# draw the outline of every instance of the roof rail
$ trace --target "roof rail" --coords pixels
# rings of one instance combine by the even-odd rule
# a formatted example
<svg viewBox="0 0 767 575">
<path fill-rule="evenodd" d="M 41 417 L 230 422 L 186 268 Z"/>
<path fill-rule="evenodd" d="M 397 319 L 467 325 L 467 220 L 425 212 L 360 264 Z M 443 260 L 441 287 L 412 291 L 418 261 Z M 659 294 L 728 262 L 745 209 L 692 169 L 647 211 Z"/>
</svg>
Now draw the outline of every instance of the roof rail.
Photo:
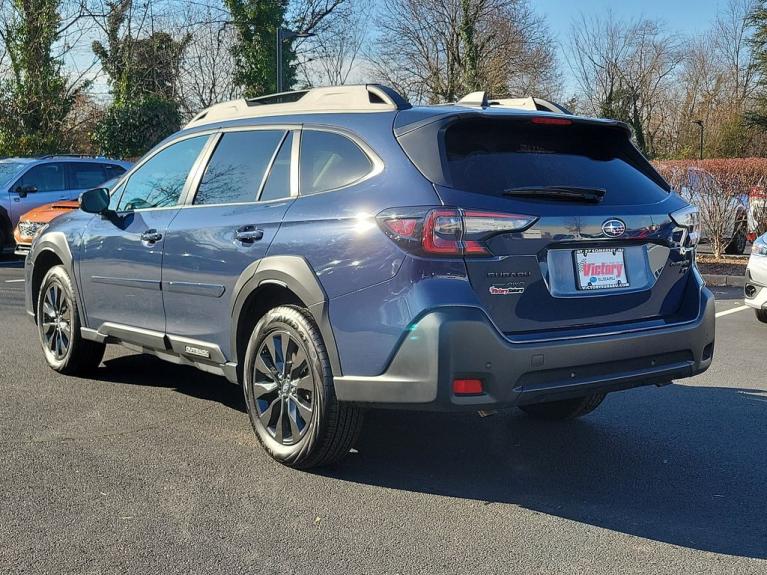
<svg viewBox="0 0 767 575">
<path fill-rule="evenodd" d="M 185 126 L 189 128 L 216 122 L 242 118 L 302 113 L 351 112 L 376 112 L 401 110 L 411 107 L 405 98 L 391 88 L 375 84 L 350 85 L 314 88 L 306 90 L 273 94 L 257 98 L 235 100 L 214 105 L 201 112 Z"/>
<path fill-rule="evenodd" d="M 496 99 L 488 99 L 486 93 L 482 91 L 469 93 L 456 103 L 463 106 L 476 106 L 484 108 L 491 107 L 513 108 L 518 109 L 534 111 L 543 111 L 561 114 L 572 115 L 572 112 L 563 106 L 554 102 L 539 98 L 531 97 Z"/>
<path fill-rule="evenodd" d="M 54 154 L 48 154 L 36 157 L 41 160 L 61 157 L 68 158 L 85 158 L 102 159 L 104 156 L 96 156 L 88 154 L 59 153 Z"/>
</svg>

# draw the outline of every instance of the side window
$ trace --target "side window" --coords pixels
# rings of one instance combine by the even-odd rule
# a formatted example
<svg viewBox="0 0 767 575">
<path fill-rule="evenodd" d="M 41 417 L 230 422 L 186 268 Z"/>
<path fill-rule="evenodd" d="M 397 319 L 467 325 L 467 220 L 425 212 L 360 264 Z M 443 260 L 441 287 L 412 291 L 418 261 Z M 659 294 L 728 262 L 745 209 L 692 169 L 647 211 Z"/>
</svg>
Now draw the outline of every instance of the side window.
<svg viewBox="0 0 767 575">
<path fill-rule="evenodd" d="M 38 192 L 62 191 L 66 189 L 64 168 L 64 164 L 58 163 L 47 163 L 32 167 L 27 173 L 23 175 L 17 183 L 17 186 L 32 186 L 36 187 Z"/>
<path fill-rule="evenodd" d="M 255 130 L 223 133 L 207 166 L 194 199 L 194 205 L 226 204 L 256 201 L 267 169 L 285 132 L 273 130 Z"/>
<path fill-rule="evenodd" d="M 111 179 L 116 178 L 124 174 L 126 170 L 122 166 L 109 164 L 105 165 L 106 179 Z"/>
<path fill-rule="evenodd" d="M 293 132 L 289 132 L 283 142 L 279 152 L 273 164 L 259 200 L 266 201 L 290 197 L 290 172 L 293 138 Z"/>
<path fill-rule="evenodd" d="M 352 141 L 348 138 L 339 134 L 321 131 L 303 130 L 301 139 L 300 162 L 300 194 L 305 195 L 313 194 L 338 188 L 351 184 L 367 175 L 373 169 L 373 164 L 366 154 Z"/>
<path fill-rule="evenodd" d="M 94 188 L 98 186 L 108 179 L 102 164 L 92 163 L 73 162 L 69 164 L 70 174 L 70 187 L 77 190 Z"/>
<path fill-rule="evenodd" d="M 206 142 L 209 136 L 205 135 L 186 139 L 171 145 L 156 154 L 133 173 L 126 184 L 122 188 L 122 195 L 117 207 L 117 211 L 129 211 L 137 209 L 168 207 L 176 205 L 182 192 L 189 173 Z"/>
</svg>

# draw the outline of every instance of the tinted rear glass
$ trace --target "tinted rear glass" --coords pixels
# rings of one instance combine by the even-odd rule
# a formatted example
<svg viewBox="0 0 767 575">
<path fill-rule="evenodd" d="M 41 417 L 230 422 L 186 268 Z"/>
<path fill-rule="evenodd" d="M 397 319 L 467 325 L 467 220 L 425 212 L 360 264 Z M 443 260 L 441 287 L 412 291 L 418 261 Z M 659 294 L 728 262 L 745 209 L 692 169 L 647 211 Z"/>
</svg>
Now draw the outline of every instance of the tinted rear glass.
<svg viewBox="0 0 767 575">
<path fill-rule="evenodd" d="M 633 147 L 624 133 L 616 128 L 575 124 L 562 126 L 533 125 L 527 120 L 470 119 L 458 122 L 449 127 L 445 134 L 445 147 L 448 169 L 453 187 L 469 191 L 501 196 L 504 190 L 529 186 L 572 186 L 607 189 L 603 203 L 616 205 L 655 203 L 663 200 L 668 194 L 656 181 L 649 165 Z"/>
<path fill-rule="evenodd" d="M 68 164 L 70 168 L 71 184 L 74 189 L 88 189 L 97 187 L 104 182 L 107 178 L 103 165 L 99 164 L 79 163 Z"/>
</svg>

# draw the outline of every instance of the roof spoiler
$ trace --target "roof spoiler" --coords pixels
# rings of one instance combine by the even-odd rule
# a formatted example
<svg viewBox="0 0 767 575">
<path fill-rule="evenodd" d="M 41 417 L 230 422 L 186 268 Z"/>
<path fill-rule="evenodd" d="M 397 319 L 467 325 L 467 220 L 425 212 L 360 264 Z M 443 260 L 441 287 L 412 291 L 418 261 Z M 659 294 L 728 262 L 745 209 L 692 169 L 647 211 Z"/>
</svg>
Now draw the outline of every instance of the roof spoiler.
<svg viewBox="0 0 767 575">
<path fill-rule="evenodd" d="M 492 107 L 511 108 L 524 110 L 549 112 L 559 114 L 572 115 L 572 112 L 563 106 L 554 102 L 540 98 L 531 97 L 496 99 L 488 99 L 485 91 L 478 91 L 470 93 L 459 100 L 456 104 L 462 106 L 487 108 Z"/>
</svg>

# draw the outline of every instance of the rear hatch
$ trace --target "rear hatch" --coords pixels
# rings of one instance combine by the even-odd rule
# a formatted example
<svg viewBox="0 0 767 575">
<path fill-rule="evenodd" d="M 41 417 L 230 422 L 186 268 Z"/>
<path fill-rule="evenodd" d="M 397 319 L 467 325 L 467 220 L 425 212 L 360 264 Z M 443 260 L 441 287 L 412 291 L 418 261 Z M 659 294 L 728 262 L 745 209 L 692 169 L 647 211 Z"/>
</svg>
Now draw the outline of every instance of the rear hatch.
<svg viewBox="0 0 767 575">
<path fill-rule="evenodd" d="M 489 254 L 465 257 L 469 279 L 483 307 L 499 329 L 507 334 L 532 337 L 544 331 L 594 328 L 640 322 L 664 322 L 677 320 L 691 271 L 692 253 L 678 248 L 685 235 L 669 215 L 687 204 L 668 190 L 668 186 L 630 142 L 628 130 L 622 124 L 540 115 L 473 114 L 447 120 L 437 131 L 434 126 L 399 134 L 404 149 L 431 180 L 444 204 L 466 210 L 535 216 L 534 223 L 519 231 L 502 231 L 483 240 Z M 429 133 L 439 141 L 439 165 L 418 158 L 426 143 L 421 140 Z"/>
</svg>

